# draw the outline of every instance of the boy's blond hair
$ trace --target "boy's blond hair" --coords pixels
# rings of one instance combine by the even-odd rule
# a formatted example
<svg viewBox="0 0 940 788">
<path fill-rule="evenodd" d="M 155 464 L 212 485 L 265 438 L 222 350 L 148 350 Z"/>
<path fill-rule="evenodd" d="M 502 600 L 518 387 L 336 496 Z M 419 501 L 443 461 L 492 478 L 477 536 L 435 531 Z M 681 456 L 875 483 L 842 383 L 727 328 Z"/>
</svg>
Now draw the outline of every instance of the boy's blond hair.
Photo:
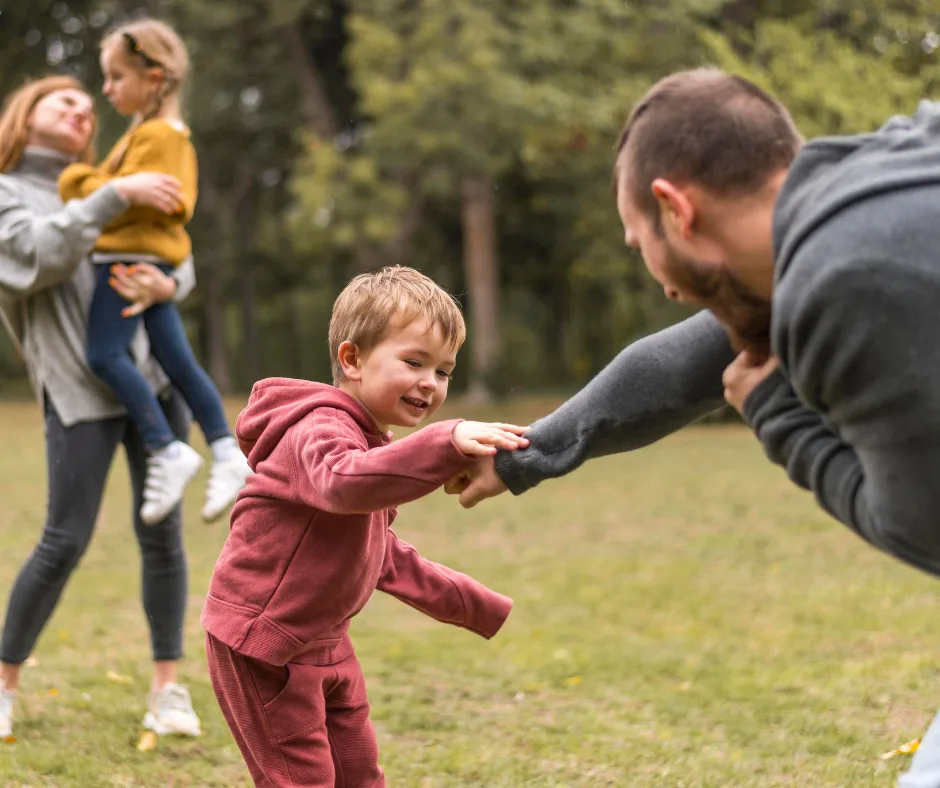
<svg viewBox="0 0 940 788">
<path fill-rule="evenodd" d="M 334 303 L 329 329 L 329 346 L 333 379 L 336 384 L 345 378 L 337 357 L 339 347 L 345 340 L 354 343 L 362 353 L 367 353 L 383 340 L 394 323 L 404 326 L 418 318 L 423 318 L 430 327 L 439 327 L 446 342 L 455 349 L 462 345 L 466 337 L 466 328 L 461 310 L 454 298 L 428 277 L 416 270 L 405 266 L 390 266 L 376 272 L 357 275 L 345 288 Z"/>
</svg>

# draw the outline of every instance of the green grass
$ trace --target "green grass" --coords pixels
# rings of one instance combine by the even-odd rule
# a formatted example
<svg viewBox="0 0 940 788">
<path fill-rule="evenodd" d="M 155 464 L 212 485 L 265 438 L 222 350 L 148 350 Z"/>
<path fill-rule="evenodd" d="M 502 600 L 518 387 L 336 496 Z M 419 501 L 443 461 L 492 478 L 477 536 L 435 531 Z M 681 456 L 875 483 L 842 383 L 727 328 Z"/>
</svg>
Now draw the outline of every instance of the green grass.
<svg viewBox="0 0 940 788">
<path fill-rule="evenodd" d="M 469 573 L 515 599 L 515 609 L 503 631 L 491 642 L 428 619 L 380 593 L 354 624 L 353 635 L 368 681 L 382 757 L 391 787 L 526 786 L 731 787 L 811 786 L 815 788 L 890 786 L 906 758 L 883 764 L 877 755 L 921 734 L 940 701 L 935 582 L 874 551 L 820 513 L 809 496 L 793 488 L 742 427 L 692 429 L 643 451 L 595 462 L 520 498 L 503 497 L 465 513 L 441 492 L 402 509 L 397 531 L 427 556 Z M 14 744 L 0 747 L 0 786 L 242 786 L 250 783 L 210 691 L 198 618 L 205 589 L 226 528 L 204 526 L 197 517 L 202 484 L 196 483 L 186 500 L 192 586 L 182 673 L 204 722 L 205 734 L 198 741 L 164 740 L 153 753 L 134 750 L 149 675 L 147 632 L 139 604 L 137 552 L 129 524 L 124 460 L 115 463 L 97 536 L 35 651 L 36 664 L 24 672 Z M 32 404 L 5 404 L 0 409 L 4 449 L 0 457 L 0 595 L 4 599 L 42 524 L 45 488 L 40 419 Z M 548 409 L 550 403 L 517 403 L 498 415 L 524 421 Z M 134 679 L 130 686 L 108 680 L 109 669 Z"/>
</svg>

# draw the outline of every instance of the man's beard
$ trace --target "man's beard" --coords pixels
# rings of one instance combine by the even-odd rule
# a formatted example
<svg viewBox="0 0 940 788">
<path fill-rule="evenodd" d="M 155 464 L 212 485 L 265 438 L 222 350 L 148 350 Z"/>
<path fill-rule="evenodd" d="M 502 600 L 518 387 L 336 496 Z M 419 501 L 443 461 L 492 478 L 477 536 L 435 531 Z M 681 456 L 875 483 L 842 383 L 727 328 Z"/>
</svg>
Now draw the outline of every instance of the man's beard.
<svg viewBox="0 0 940 788">
<path fill-rule="evenodd" d="M 673 285 L 683 294 L 711 311 L 728 332 L 732 346 L 738 352 L 747 350 L 761 358 L 768 359 L 771 353 L 770 344 L 771 302 L 757 295 L 739 280 L 725 266 L 704 265 L 697 261 L 680 255 L 667 242 L 667 259 L 665 268 Z"/>
</svg>

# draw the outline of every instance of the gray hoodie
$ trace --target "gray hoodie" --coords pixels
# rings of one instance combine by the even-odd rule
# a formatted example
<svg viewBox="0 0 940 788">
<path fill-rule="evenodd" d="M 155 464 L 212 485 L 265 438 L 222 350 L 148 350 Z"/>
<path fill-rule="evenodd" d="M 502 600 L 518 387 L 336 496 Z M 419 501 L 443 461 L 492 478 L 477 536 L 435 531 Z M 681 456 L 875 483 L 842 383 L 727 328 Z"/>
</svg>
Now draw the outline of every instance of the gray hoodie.
<svg viewBox="0 0 940 788">
<path fill-rule="evenodd" d="M 96 421 L 123 415 L 125 411 L 101 381 L 91 371 L 85 362 L 87 316 L 95 284 L 94 271 L 88 257 L 102 228 L 128 207 L 112 186 L 106 186 L 85 199 L 61 204 L 56 179 L 69 160 L 51 151 L 28 147 L 17 167 L 0 177 L 0 318 L 25 361 L 34 391 L 40 400 L 48 396 L 64 426 L 87 421 Z M 169 382 L 150 354 L 145 331 L 139 330 L 131 349 L 133 357 L 155 391 L 161 391 Z M 191 260 L 173 272 L 177 281 L 176 300 L 184 298 L 196 284 Z"/>
<path fill-rule="evenodd" d="M 745 417 L 755 430 L 771 460 L 785 468 L 794 482 L 814 493 L 822 507 L 870 543 L 933 574 L 940 574 L 940 322 L 936 317 L 940 304 L 940 104 L 924 102 L 912 118 L 895 118 L 874 134 L 814 140 L 800 152 L 777 199 L 774 225 L 775 285 L 771 343 L 782 368 L 756 388 L 745 404 Z M 734 355 L 713 317 L 701 314 L 628 347 L 581 393 L 531 429 L 529 449 L 497 456 L 497 472 L 517 495 L 548 477 L 563 475 L 591 457 L 640 447 L 684 425 L 721 403 L 721 374 Z"/>
</svg>

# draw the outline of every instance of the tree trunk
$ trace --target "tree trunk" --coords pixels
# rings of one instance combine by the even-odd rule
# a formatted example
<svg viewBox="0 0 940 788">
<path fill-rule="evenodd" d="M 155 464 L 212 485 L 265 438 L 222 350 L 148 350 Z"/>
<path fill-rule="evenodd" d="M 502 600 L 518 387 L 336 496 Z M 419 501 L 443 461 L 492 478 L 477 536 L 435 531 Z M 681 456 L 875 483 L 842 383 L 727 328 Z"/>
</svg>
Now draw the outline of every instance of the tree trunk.
<svg viewBox="0 0 940 788">
<path fill-rule="evenodd" d="M 475 403 L 487 403 L 493 398 L 492 385 L 500 360 L 499 295 L 499 281 L 495 229 L 495 208 L 494 185 L 488 175 L 474 175 L 464 179 L 461 190 L 462 202 L 463 262 L 469 298 L 469 325 L 472 332 L 470 381 L 465 398 Z"/>
<path fill-rule="evenodd" d="M 287 363 L 295 376 L 302 379 L 307 378 L 307 356 L 303 333 L 303 320 L 301 304 L 302 277 L 298 277 L 282 294 L 284 309 L 284 338 L 287 344 Z M 282 261 L 294 261 L 295 257 L 287 220 L 287 211 L 282 207 L 276 207 L 278 228 L 277 250 Z"/>
<path fill-rule="evenodd" d="M 334 137 L 339 129 L 336 114 L 326 92 L 323 79 L 312 58 L 299 26 L 299 22 L 295 22 L 280 29 L 285 46 L 290 70 L 296 77 L 300 94 L 302 112 L 307 123 L 321 139 L 328 140 Z"/>
<path fill-rule="evenodd" d="M 207 361 L 207 370 L 222 395 L 231 393 L 231 377 L 227 351 L 225 319 L 225 284 L 223 276 L 223 266 L 219 250 L 225 247 L 217 242 L 206 254 L 197 253 L 195 258 L 198 285 L 202 293 L 203 303 L 203 347 Z M 203 190 L 201 197 L 204 204 L 204 212 L 209 216 L 215 215 L 218 208 L 218 196 L 214 189 L 210 187 Z M 212 234 L 217 240 L 219 236 L 218 228 L 213 228 Z"/>
<path fill-rule="evenodd" d="M 237 242 L 238 266 L 242 313 L 242 356 L 245 362 L 242 371 L 243 381 L 249 389 L 259 377 L 260 355 L 257 320 L 255 271 L 253 262 L 254 230 L 256 221 L 254 199 L 255 191 L 250 185 L 251 174 L 244 170 L 239 176 L 249 179 L 249 185 L 241 190 L 235 208 L 236 225 L 234 235 Z"/>
<path fill-rule="evenodd" d="M 414 236 L 420 228 L 424 217 L 425 200 L 422 192 L 421 175 L 416 169 L 399 176 L 396 180 L 405 190 L 409 197 L 409 203 L 402 216 L 396 235 L 386 246 L 387 265 L 406 265 L 411 256 Z"/>
<path fill-rule="evenodd" d="M 208 372 L 222 395 L 231 394 L 232 384 L 226 341 L 224 284 L 221 277 L 219 254 L 211 252 L 199 258 L 200 272 L 199 281 L 202 287 L 204 304 L 205 348 L 208 364 Z"/>
</svg>

